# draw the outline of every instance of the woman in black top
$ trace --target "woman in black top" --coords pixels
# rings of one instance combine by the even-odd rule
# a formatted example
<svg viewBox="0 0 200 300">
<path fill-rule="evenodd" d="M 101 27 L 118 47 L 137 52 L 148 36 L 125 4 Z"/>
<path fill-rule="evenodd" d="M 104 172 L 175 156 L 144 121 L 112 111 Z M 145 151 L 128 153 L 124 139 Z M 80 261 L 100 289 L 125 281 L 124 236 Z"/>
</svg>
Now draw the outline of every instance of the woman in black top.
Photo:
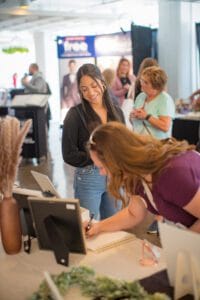
<svg viewBox="0 0 200 300">
<path fill-rule="evenodd" d="M 124 122 L 124 117 L 120 108 L 113 105 L 111 101 L 108 93 L 106 84 L 98 67 L 92 64 L 85 64 L 80 67 L 77 73 L 77 82 L 82 103 L 74 107 L 69 110 L 64 121 L 62 140 L 62 150 L 64 162 L 76 167 L 74 181 L 74 196 L 80 200 L 80 205 L 90 210 L 91 213 L 94 213 L 95 217 L 103 219 L 110 216 L 116 212 L 117 208 L 115 207 L 114 200 L 108 195 L 106 185 L 106 176 L 100 176 L 101 172 L 93 164 L 86 149 L 86 144 L 92 131 L 100 124 L 104 124 L 110 121 L 116 120 L 114 121 Z"/>
</svg>

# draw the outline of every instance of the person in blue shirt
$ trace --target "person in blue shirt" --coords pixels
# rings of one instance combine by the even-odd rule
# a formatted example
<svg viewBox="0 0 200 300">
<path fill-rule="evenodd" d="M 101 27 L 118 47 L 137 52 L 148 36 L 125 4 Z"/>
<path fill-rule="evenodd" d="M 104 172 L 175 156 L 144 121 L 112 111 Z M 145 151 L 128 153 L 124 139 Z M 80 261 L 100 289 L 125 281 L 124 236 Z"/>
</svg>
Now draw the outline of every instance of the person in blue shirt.
<svg viewBox="0 0 200 300">
<path fill-rule="evenodd" d="M 162 140 L 170 138 L 172 133 L 172 125 L 175 112 L 175 105 L 173 100 L 171 96 L 165 91 L 167 82 L 167 76 L 164 70 L 157 66 L 152 66 L 144 69 L 140 75 L 141 93 L 136 97 L 135 102 L 134 108 L 130 115 L 131 122 L 132 122 L 134 131 L 140 134 L 145 135 L 150 135 L 155 137 L 160 140 Z M 157 223 L 155 220 L 150 226 L 147 231 L 149 233 L 157 233 Z"/>
<path fill-rule="evenodd" d="M 135 101 L 134 108 L 131 112 L 130 116 L 133 126 L 134 131 L 140 134 L 151 135 L 161 140 L 162 139 L 170 138 L 172 131 L 172 124 L 175 112 L 175 107 L 174 102 L 171 96 L 165 91 L 167 80 L 167 76 L 164 70 L 157 66 L 149 67 L 144 69 L 140 77 L 141 87 L 142 92 L 137 96 Z"/>
</svg>

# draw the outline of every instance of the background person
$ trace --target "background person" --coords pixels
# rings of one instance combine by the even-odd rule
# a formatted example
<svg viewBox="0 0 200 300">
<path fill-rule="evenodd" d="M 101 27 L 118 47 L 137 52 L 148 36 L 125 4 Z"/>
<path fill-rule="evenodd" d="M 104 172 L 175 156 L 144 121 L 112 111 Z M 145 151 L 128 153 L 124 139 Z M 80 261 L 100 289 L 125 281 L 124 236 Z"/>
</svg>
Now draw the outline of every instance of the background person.
<svg viewBox="0 0 200 300">
<path fill-rule="evenodd" d="M 167 76 L 165 72 L 158 66 L 146 67 L 145 69 L 145 64 L 157 63 L 155 62 L 157 61 L 146 59 L 141 67 L 142 70 L 139 76 L 141 88 L 141 92 L 135 100 L 134 108 L 130 114 L 132 121 L 134 131 L 135 131 L 141 134 L 149 134 L 154 136 L 159 139 L 165 139 L 171 137 L 173 120 L 175 113 L 175 107 L 174 102 L 170 95 L 165 92 L 167 81 Z M 158 233 L 157 221 L 155 221 L 148 227 L 147 233 Z"/>
<path fill-rule="evenodd" d="M 74 181 L 74 197 L 80 200 L 80 205 L 90 210 L 90 212 L 95 214 L 96 220 L 100 216 L 101 219 L 105 218 L 113 214 L 117 211 L 114 201 L 107 193 L 107 177 L 100 176 L 99 171 L 94 165 L 86 148 L 86 144 L 92 131 L 100 124 L 104 124 L 110 121 L 116 120 L 114 121 L 124 122 L 123 114 L 120 108 L 112 105 L 105 82 L 98 67 L 93 64 L 85 64 L 80 67 L 77 73 L 77 81 L 81 100 L 81 104 L 71 108 L 67 114 L 64 121 L 62 139 L 62 152 L 64 161 L 72 166 L 76 167 Z"/>
<path fill-rule="evenodd" d="M 48 93 L 48 90 L 46 82 L 42 74 L 39 70 L 39 68 L 37 64 L 36 63 L 32 63 L 29 67 L 29 75 L 33 77 L 29 80 L 28 75 L 25 75 L 22 79 L 21 81 L 23 86 L 25 87 L 24 92 L 24 93 L 37 94 L 37 93 L 46 94 Z"/>
<path fill-rule="evenodd" d="M 199 89 L 197 90 L 190 95 L 192 96 L 188 97 L 192 100 L 190 101 L 194 101 L 197 97 L 198 98 L 200 102 L 200 89 Z"/>
<path fill-rule="evenodd" d="M 135 101 L 134 108 L 131 113 L 130 117 L 132 121 L 134 131 L 140 134 L 149 134 L 159 139 L 165 139 L 171 137 L 172 129 L 172 122 L 174 117 L 175 111 L 175 107 L 174 102 L 170 95 L 164 91 L 165 89 L 167 81 L 167 76 L 164 70 L 157 66 L 153 66 L 144 69 L 141 74 L 140 79 L 142 92 L 138 95 Z"/>
<path fill-rule="evenodd" d="M 194 146 L 190 145 L 185 141 L 180 141 L 172 140 L 162 141 L 150 136 L 143 136 L 133 132 L 125 127 L 124 125 L 116 122 L 111 122 L 100 126 L 91 134 L 88 146 L 91 157 L 95 165 L 101 170 L 101 174 L 109 176 L 108 187 L 111 194 L 117 199 L 121 199 L 125 208 L 113 216 L 97 223 L 93 224 L 87 233 L 88 237 L 101 232 L 123 230 L 129 229 L 140 223 L 146 217 L 147 211 L 163 216 L 165 220 L 182 225 L 193 231 L 200 232 L 200 154 L 193 150 Z M 120 193 L 122 187 L 129 200 L 128 206 L 125 198 Z"/>
<path fill-rule="evenodd" d="M 19 74 L 15 73 L 12 75 L 12 84 L 13 88 L 15 88 L 16 89 L 18 85 L 18 81 L 17 83 L 18 79 L 18 75 Z"/>
<path fill-rule="evenodd" d="M 114 94 L 111 88 L 113 82 L 115 77 L 115 72 L 114 70 L 110 68 L 106 68 L 102 73 L 102 74 L 107 85 L 109 94 L 111 99 L 115 105 L 119 105 L 119 98 L 116 96 Z"/>
<path fill-rule="evenodd" d="M 133 88 L 135 81 L 136 78 L 135 75 L 131 75 L 130 73 L 131 69 L 131 64 L 129 60 L 125 58 L 121 58 L 118 65 L 115 78 L 112 84 L 112 90 L 115 96 L 119 97 L 120 105 L 121 106 L 126 98 L 133 98 L 134 92 L 134 88 Z"/>
<path fill-rule="evenodd" d="M 148 67 L 154 66 L 158 66 L 158 63 L 156 59 L 149 57 L 147 57 L 143 59 L 140 65 L 137 76 L 135 83 L 135 89 L 134 98 L 135 100 L 137 96 L 142 92 L 141 88 L 140 77 L 143 70 Z"/>
<path fill-rule="evenodd" d="M 192 108 L 194 111 L 198 111 L 199 113 L 200 109 L 200 89 L 196 90 L 194 93 L 193 92 L 189 98 L 192 104 Z"/>
</svg>

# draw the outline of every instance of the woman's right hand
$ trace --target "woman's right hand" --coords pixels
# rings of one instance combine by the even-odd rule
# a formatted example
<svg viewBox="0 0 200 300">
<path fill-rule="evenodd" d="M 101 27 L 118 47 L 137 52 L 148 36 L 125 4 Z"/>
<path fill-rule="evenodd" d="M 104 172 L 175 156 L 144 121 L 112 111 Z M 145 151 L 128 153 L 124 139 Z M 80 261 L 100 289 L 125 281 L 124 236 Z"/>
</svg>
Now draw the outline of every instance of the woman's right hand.
<svg viewBox="0 0 200 300">
<path fill-rule="evenodd" d="M 89 230 L 87 229 L 88 225 L 88 222 L 84 222 L 83 225 L 86 237 L 89 238 L 94 236 L 100 233 L 101 232 L 100 227 L 100 222 L 92 223 L 90 228 Z"/>
<path fill-rule="evenodd" d="M 127 90 L 125 91 L 128 91 L 130 87 L 130 84 L 126 83 L 128 84 L 123 85 L 123 88 Z"/>
</svg>

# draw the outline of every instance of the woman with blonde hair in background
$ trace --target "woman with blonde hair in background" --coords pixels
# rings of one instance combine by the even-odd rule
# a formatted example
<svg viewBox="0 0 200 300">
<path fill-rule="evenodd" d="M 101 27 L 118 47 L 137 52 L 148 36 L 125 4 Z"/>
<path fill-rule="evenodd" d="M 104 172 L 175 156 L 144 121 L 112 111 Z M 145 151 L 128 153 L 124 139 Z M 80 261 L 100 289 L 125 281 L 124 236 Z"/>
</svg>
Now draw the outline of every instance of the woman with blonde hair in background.
<svg viewBox="0 0 200 300">
<path fill-rule="evenodd" d="M 136 78 L 135 75 L 131 75 L 130 73 L 131 69 L 131 65 L 130 61 L 126 58 L 121 58 L 118 65 L 115 78 L 112 84 L 112 90 L 115 96 L 119 97 L 120 105 L 121 106 L 126 98 L 133 98 L 134 94 L 134 88 L 133 88 L 135 81 Z"/>
<path fill-rule="evenodd" d="M 194 146 L 189 144 L 185 141 L 176 141 L 175 139 L 162 141 L 150 136 L 139 135 L 128 129 L 122 124 L 115 122 L 111 122 L 100 126 L 91 134 L 88 145 L 91 158 L 98 168 L 101 175 L 109 176 L 108 189 L 113 196 L 117 199 L 121 199 L 125 208 L 113 216 L 97 223 L 93 223 L 89 230 L 86 232 L 87 236 L 92 236 L 102 232 L 111 231 L 126 230 L 131 228 L 142 222 L 146 216 L 148 211 L 163 216 L 166 222 L 178 223 L 193 231 L 200 233 L 200 155 L 194 150 Z"/>
<path fill-rule="evenodd" d="M 110 96 L 111 99 L 115 105 L 119 106 L 119 98 L 116 96 L 114 94 L 111 88 L 113 82 L 115 77 L 115 72 L 114 70 L 110 68 L 106 68 L 102 73 L 103 76 L 105 80 L 106 85 L 107 83 L 108 92 Z"/>
</svg>

